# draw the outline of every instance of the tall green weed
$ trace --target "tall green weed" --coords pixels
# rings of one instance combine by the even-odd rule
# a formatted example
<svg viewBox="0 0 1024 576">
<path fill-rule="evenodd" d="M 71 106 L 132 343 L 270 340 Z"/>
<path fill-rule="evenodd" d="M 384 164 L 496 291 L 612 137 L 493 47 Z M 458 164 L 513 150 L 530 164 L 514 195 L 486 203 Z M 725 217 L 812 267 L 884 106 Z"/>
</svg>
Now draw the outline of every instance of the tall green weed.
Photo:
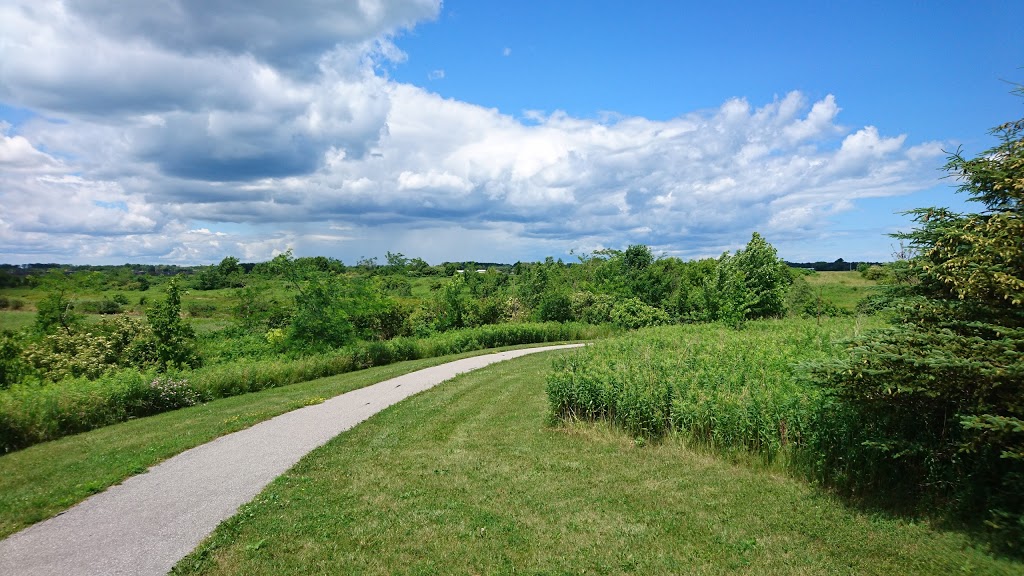
<svg viewBox="0 0 1024 576">
<path fill-rule="evenodd" d="M 822 391 L 797 377 L 796 364 L 828 357 L 839 350 L 837 342 L 852 336 L 860 328 L 855 320 L 786 319 L 749 322 L 741 331 L 719 324 L 689 325 L 651 328 L 598 343 L 557 359 L 547 381 L 547 395 L 555 417 L 610 420 L 637 437 L 652 438 L 673 432 L 717 448 L 750 450 L 772 458 L 792 446 L 804 446 L 816 432 L 817 412 L 822 405 Z"/>
</svg>

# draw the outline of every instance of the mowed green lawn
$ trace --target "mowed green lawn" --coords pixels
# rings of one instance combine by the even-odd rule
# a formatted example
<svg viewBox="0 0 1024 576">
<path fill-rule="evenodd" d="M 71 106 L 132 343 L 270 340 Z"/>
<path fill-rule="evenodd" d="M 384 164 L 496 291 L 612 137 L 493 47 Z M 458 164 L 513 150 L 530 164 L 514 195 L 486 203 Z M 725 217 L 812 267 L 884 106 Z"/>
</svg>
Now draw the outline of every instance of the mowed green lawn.
<svg viewBox="0 0 1024 576">
<path fill-rule="evenodd" d="M 212 537 L 174 569 L 176 574 L 593 574 L 1024 574 L 1023 564 L 991 557 L 960 533 L 937 531 L 925 523 L 857 512 L 808 484 L 761 467 L 736 464 L 692 450 L 675 439 L 640 447 L 631 438 L 602 424 L 553 425 L 548 421 L 544 384 L 554 353 L 544 353 L 500 364 L 465 375 L 390 408 L 312 453 L 216 530 Z"/>
</svg>

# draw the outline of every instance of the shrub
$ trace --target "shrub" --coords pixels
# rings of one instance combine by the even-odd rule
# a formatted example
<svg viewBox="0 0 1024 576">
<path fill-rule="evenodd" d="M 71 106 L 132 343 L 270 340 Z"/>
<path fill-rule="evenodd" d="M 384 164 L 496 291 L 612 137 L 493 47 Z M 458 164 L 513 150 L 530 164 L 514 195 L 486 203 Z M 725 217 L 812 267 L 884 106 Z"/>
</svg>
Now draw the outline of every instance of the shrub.
<svg viewBox="0 0 1024 576">
<path fill-rule="evenodd" d="M 886 267 L 875 265 L 871 265 L 862 270 L 859 268 L 857 269 L 861 271 L 861 275 L 866 279 L 876 281 L 884 281 L 888 279 L 890 275 Z"/>
<path fill-rule="evenodd" d="M 628 298 L 614 304 L 610 313 L 611 321 L 618 326 L 629 329 L 634 329 L 651 326 L 661 325 L 671 323 L 668 315 L 662 310 L 646 304 L 637 298 Z"/>
<path fill-rule="evenodd" d="M 5 296 L 0 296 L 0 309 L 4 309 L 19 310 L 24 307 L 24 301 L 16 298 L 12 298 Z"/>
<path fill-rule="evenodd" d="M 538 318 L 543 322 L 567 322 L 573 320 L 572 305 L 569 295 L 561 292 L 550 292 L 545 294 L 541 297 L 537 311 Z"/>
<path fill-rule="evenodd" d="M 207 318 L 211 317 L 217 312 L 217 306 L 211 303 L 199 302 L 193 302 L 188 305 L 187 309 L 189 316 Z"/>
<path fill-rule="evenodd" d="M 149 368 L 157 365 L 157 357 L 152 340 L 152 332 L 149 327 L 131 318 L 122 316 L 111 319 L 105 319 L 88 331 L 80 328 L 71 332 L 56 332 L 26 346 L 22 357 L 43 379 L 51 382 L 80 377 L 94 379 L 110 371 L 125 367 Z"/>
<path fill-rule="evenodd" d="M 149 382 L 149 405 L 155 413 L 166 411 L 197 404 L 201 399 L 200 393 L 189 385 L 188 380 L 184 379 L 176 380 L 167 376 L 156 376 Z"/>
<path fill-rule="evenodd" d="M 6 330 L 0 333 L 0 389 L 5 389 L 16 383 L 20 382 L 29 370 L 29 366 L 22 360 L 23 345 L 22 338 L 15 332 Z"/>
<path fill-rule="evenodd" d="M 607 323 L 612 321 L 612 311 L 615 301 L 615 297 L 605 294 L 597 294 L 590 292 L 577 292 L 572 294 L 571 301 L 573 318 L 584 323 L 595 324 L 600 324 Z"/>
<path fill-rule="evenodd" d="M 82 311 L 87 313 L 108 315 L 113 314 L 120 314 L 123 310 L 121 304 L 112 299 L 104 299 L 99 301 L 91 300 L 82 301 L 78 303 L 77 308 Z"/>
<path fill-rule="evenodd" d="M 102 335 L 80 331 L 67 333 L 59 332 L 45 336 L 41 341 L 31 344 L 25 349 L 24 356 L 26 361 L 48 381 L 54 382 L 69 378 L 81 377 L 91 379 L 95 379 L 118 365 L 118 359 L 114 352 L 112 343 Z"/>
</svg>

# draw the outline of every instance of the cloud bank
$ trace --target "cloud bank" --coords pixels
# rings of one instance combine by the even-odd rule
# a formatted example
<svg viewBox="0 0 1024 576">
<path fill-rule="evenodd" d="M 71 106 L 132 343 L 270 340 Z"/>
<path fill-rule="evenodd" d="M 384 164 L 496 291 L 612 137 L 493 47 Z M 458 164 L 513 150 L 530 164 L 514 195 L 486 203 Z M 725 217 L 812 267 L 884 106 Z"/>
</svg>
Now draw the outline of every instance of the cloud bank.
<svg viewBox="0 0 1024 576">
<path fill-rule="evenodd" d="M 393 250 L 435 261 L 468 259 L 513 261 L 641 242 L 679 256 L 716 254 L 743 244 L 756 229 L 774 242 L 812 241 L 829 234 L 828 221 L 860 199 L 913 192 L 934 185 L 939 143 L 907 144 L 905 135 L 882 135 L 874 126 L 841 126 L 837 99 L 830 95 L 815 101 L 796 91 L 762 104 L 735 98 L 714 109 L 686 112 L 663 122 L 638 117 L 576 118 L 562 112 L 524 112 L 521 117 L 442 97 L 423 88 L 389 80 L 386 67 L 400 64 L 405 55 L 392 43 L 396 35 L 440 14 L 439 1 L 411 0 L 300 3 L 164 0 L 160 10 L 102 0 L 38 1 L 0 5 L 0 103 L 32 112 L 16 126 L 0 123 L 0 254 L 8 261 L 205 263 L 231 255 L 258 261 L 291 247 L 299 254 L 327 254 L 349 261 Z"/>
</svg>

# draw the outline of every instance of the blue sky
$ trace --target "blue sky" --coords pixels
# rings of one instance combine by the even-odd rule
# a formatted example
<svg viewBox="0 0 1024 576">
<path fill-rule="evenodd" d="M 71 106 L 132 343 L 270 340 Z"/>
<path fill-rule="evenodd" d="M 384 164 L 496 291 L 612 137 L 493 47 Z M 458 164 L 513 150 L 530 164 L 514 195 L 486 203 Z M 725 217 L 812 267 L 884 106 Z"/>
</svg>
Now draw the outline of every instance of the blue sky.
<svg viewBox="0 0 1024 576">
<path fill-rule="evenodd" d="M 987 129 L 1022 115 L 1022 99 L 1010 94 L 1012 82 L 1024 82 L 1024 2 L 999 2 L 492 2 L 389 0 L 293 3 L 171 0 L 159 12 L 144 2 L 42 1 L 0 5 L 0 141 L 0 262 L 147 263 L 209 263 L 230 255 L 260 261 L 290 248 L 300 255 L 330 255 L 349 262 L 394 251 L 436 262 L 533 260 L 643 242 L 659 253 L 692 259 L 737 249 L 759 230 L 788 260 L 889 260 L 893 242 L 886 234 L 910 226 L 897 212 L 924 205 L 964 206 L 940 170 L 949 149 L 975 154 L 993 144 Z"/>
</svg>

